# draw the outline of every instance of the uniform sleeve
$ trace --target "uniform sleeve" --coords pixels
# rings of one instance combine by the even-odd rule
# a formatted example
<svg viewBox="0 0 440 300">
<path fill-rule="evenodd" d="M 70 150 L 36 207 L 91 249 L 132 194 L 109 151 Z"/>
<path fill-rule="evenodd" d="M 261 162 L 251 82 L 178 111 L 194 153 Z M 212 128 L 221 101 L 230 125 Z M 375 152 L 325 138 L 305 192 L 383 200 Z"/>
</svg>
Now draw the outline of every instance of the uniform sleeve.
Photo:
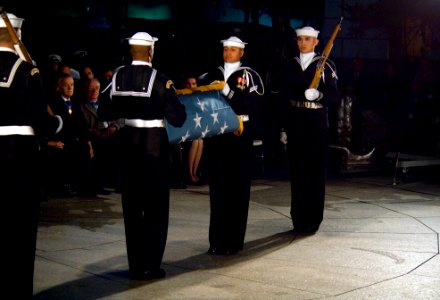
<svg viewBox="0 0 440 300">
<path fill-rule="evenodd" d="M 41 145 L 44 144 L 49 130 L 53 128 L 49 128 L 50 123 L 48 123 L 47 103 L 42 82 L 41 75 L 38 69 L 34 67 L 32 67 L 29 72 L 28 81 L 29 92 L 28 93 L 29 101 L 32 107 L 32 122 L 31 126 L 33 127 L 36 137 Z M 52 129 L 54 130 L 57 128 Z"/>
<path fill-rule="evenodd" d="M 334 63 L 330 60 L 327 60 L 326 65 L 324 71 L 324 78 L 321 78 L 321 82 L 318 89 L 323 93 L 323 101 L 322 101 L 325 106 L 332 106 L 337 104 L 339 100 L 338 81 L 338 77 L 336 67 Z"/>
<path fill-rule="evenodd" d="M 161 88 L 162 97 L 164 98 L 165 108 L 165 117 L 168 122 L 175 127 L 182 127 L 186 119 L 186 114 L 185 107 L 180 101 L 176 93 L 173 81 L 167 78 L 163 77 L 162 76 L 161 81 L 166 83 Z"/>
<path fill-rule="evenodd" d="M 105 121 L 110 121 L 115 120 L 113 105 L 112 101 L 110 97 L 111 87 L 111 82 L 101 93 L 99 97 L 99 105 L 98 110 L 97 112 L 100 120 Z"/>
</svg>

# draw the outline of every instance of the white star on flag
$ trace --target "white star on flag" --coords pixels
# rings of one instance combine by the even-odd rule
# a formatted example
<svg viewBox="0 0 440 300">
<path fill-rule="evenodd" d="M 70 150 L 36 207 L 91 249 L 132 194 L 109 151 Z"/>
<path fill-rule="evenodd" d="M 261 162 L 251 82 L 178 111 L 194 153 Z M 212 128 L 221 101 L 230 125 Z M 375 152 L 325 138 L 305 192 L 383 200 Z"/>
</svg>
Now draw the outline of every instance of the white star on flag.
<svg viewBox="0 0 440 300">
<path fill-rule="evenodd" d="M 224 125 L 220 128 L 220 132 L 222 135 L 229 126 L 227 124 L 225 120 Z"/>
<path fill-rule="evenodd" d="M 223 96 L 219 90 L 204 92 L 198 92 L 191 94 L 179 95 L 180 102 L 184 104 L 187 115 L 187 118 L 182 127 L 174 127 L 166 121 L 166 127 L 170 143 L 174 144 L 182 142 L 189 141 L 199 138 L 208 138 L 220 134 L 225 134 L 234 131 L 239 125 L 237 117 L 227 101 Z"/>
<path fill-rule="evenodd" d="M 187 131 L 186 134 L 181 137 L 181 142 L 185 142 L 188 138 L 190 135 L 189 136 L 189 131 Z"/>
<path fill-rule="evenodd" d="M 207 133 L 211 131 L 208 129 L 208 125 L 207 125 L 204 131 L 201 132 L 202 136 L 203 139 L 207 134 Z"/>
<path fill-rule="evenodd" d="M 197 106 L 198 104 L 202 112 L 205 111 L 205 102 L 200 101 L 200 100 L 201 99 L 197 98 Z"/>
<path fill-rule="evenodd" d="M 197 112 L 196 114 L 196 117 L 193 119 L 195 123 L 195 127 L 194 128 L 200 127 L 201 129 L 201 121 L 202 117 L 199 116 Z"/>
<path fill-rule="evenodd" d="M 218 118 L 218 114 L 217 112 L 213 112 L 211 115 L 213 119 L 213 123 L 211 124 L 219 123 Z"/>
</svg>

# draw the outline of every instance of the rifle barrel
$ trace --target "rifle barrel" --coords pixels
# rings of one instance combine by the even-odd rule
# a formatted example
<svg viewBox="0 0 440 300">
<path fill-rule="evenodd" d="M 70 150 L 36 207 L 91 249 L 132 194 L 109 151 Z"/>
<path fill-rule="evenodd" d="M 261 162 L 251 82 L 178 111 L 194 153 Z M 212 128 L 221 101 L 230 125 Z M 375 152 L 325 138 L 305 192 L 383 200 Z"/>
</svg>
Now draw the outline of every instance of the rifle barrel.
<svg viewBox="0 0 440 300">
<path fill-rule="evenodd" d="M 33 63 L 32 59 L 21 40 L 19 38 L 8 17 L 6 12 L 4 11 L 3 7 L 0 7 L 0 13 L 3 20 L 5 24 L 9 34 L 16 49 L 21 58 L 30 63 L 33 64 Z"/>
<path fill-rule="evenodd" d="M 314 78 L 309 86 L 309 88 L 318 88 L 321 76 L 326 62 L 328 58 L 333 47 L 334 40 L 336 39 L 336 36 L 340 30 L 343 18 L 342 16 L 340 20 L 337 24 L 332 34 L 323 51 L 322 57 L 319 63 L 318 63 Z"/>
</svg>

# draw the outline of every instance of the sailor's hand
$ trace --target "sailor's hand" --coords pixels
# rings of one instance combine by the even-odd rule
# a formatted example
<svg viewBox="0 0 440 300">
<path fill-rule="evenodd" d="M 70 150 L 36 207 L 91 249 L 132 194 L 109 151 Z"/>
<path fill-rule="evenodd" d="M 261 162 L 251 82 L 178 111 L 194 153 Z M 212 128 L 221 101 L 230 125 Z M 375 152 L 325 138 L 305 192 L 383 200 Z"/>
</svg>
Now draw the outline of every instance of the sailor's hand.
<svg viewBox="0 0 440 300">
<path fill-rule="evenodd" d="M 242 116 L 238 115 L 240 116 L 237 116 L 239 122 L 239 126 L 233 133 L 237 136 L 241 136 L 243 132 L 244 128 Z"/>
<path fill-rule="evenodd" d="M 305 98 L 310 101 L 312 101 L 319 100 L 322 96 L 322 94 L 316 89 L 313 88 L 305 90 Z"/>
<path fill-rule="evenodd" d="M 285 131 L 281 131 L 280 134 L 280 140 L 282 144 L 286 145 L 287 143 L 287 135 Z"/>
</svg>

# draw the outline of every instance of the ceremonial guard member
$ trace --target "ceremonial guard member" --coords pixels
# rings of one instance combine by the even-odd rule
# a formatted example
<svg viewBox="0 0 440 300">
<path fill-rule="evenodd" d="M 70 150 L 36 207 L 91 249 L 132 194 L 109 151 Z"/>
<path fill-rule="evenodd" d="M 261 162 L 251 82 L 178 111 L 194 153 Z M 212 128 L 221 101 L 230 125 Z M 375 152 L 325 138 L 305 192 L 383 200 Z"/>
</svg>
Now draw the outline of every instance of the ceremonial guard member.
<svg viewBox="0 0 440 300">
<path fill-rule="evenodd" d="M 113 103 L 115 118 L 125 120 L 125 125 L 120 131 L 122 171 L 122 199 L 129 270 L 131 279 L 145 280 L 161 278 L 165 276 L 165 271 L 160 268 L 167 239 L 169 212 L 169 187 L 170 147 L 164 119 L 175 127 L 181 127 L 186 119 L 185 108 L 178 98 L 172 81 L 160 74 L 152 66 L 154 46 L 157 39 L 144 32 L 138 32 L 128 40 L 133 63 L 117 69 L 112 79 L 111 96 Z"/>
<path fill-rule="evenodd" d="M 206 85 L 218 81 L 226 81 L 222 93 L 236 114 L 241 116 L 243 123 L 243 131 L 240 136 L 235 133 L 228 133 L 211 137 L 206 139 L 206 159 L 210 196 L 211 213 L 210 218 L 209 239 L 210 247 L 207 253 L 217 255 L 232 255 L 243 249 L 247 223 L 252 171 L 252 145 L 255 134 L 257 122 L 256 118 L 263 103 L 264 88 L 263 83 L 258 73 L 252 69 L 242 65 L 241 60 L 244 54 L 245 42 L 234 36 L 222 41 L 224 65 L 210 72 L 203 75 L 199 78 L 199 85 Z"/>
<path fill-rule="evenodd" d="M 2 210 L 5 215 L 1 217 L 0 226 L 3 246 L 2 251 L 3 260 L 2 269 L 4 276 L 1 290 L 9 297 L 20 299 L 31 299 L 33 294 L 33 279 L 39 209 L 39 204 L 43 197 L 42 154 L 40 150 L 44 149 L 46 132 L 49 128 L 47 109 L 40 72 L 32 63 L 24 61 L 15 50 L 14 45 L 18 45 L 12 37 L 20 38 L 23 19 L 2 11 L 0 21 L 0 101 L 1 105 L 0 114 L 0 190 L 2 194 Z M 56 121 L 55 128 L 63 126 L 56 117 L 50 121 Z M 13 36 L 8 30 L 8 26 L 12 30 Z"/>
<path fill-rule="evenodd" d="M 294 231 L 300 233 L 313 233 L 318 230 L 323 218 L 325 192 L 328 125 L 327 107 L 337 100 L 337 80 L 336 69 L 332 61 L 327 60 L 319 85 L 319 89 L 309 88 L 314 77 L 318 64 L 323 57 L 315 52 L 315 47 L 318 43 L 318 31 L 309 26 L 296 30 L 299 55 L 287 60 L 281 73 L 280 86 L 281 95 L 284 105 L 280 111 L 284 114 L 282 126 L 285 131 L 281 131 L 281 142 L 287 143 L 288 156 L 290 167 L 291 195 L 291 214 Z"/>
</svg>

